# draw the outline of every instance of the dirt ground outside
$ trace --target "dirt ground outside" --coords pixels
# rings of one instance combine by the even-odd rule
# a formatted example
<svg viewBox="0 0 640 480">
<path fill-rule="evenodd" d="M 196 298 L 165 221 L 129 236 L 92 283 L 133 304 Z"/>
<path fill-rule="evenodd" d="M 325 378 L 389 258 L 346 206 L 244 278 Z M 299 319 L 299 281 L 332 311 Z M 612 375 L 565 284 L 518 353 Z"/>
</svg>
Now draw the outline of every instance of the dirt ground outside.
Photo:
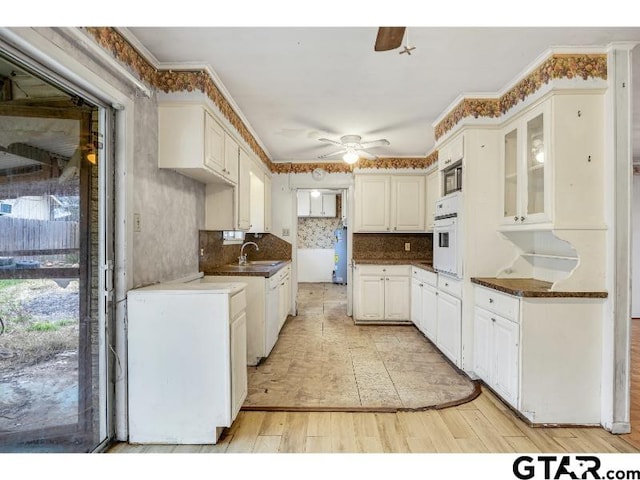
<svg viewBox="0 0 640 480">
<path fill-rule="evenodd" d="M 26 431 L 37 428 L 77 423 L 78 413 L 78 368 L 79 300 L 77 280 L 0 280 L 0 332 L 0 423 L 0 442 L 3 434 Z"/>
</svg>

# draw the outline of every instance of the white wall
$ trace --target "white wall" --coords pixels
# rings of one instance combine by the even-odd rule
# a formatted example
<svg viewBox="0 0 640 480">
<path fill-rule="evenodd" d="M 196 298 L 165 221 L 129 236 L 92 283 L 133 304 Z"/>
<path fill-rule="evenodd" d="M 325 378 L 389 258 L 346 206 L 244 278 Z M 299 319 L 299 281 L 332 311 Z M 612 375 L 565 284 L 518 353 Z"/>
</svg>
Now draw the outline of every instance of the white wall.
<svg viewBox="0 0 640 480">
<path fill-rule="evenodd" d="M 332 249 L 305 249 L 301 248 L 297 250 L 297 264 L 298 282 L 302 283 L 309 282 L 332 282 L 333 278 L 334 258 L 335 251 Z"/>
<path fill-rule="evenodd" d="M 633 175 L 632 218 L 632 253 L 631 251 L 632 290 L 631 315 L 635 318 L 640 318 L 640 175 Z"/>
</svg>

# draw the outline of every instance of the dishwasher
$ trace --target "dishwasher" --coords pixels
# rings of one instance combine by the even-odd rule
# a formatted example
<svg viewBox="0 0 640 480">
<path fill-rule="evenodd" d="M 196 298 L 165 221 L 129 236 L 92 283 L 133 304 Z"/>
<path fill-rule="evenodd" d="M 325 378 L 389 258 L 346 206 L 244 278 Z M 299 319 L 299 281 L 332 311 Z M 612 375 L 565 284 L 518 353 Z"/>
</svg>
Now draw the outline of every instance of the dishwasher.
<svg viewBox="0 0 640 480">
<path fill-rule="evenodd" d="M 266 307 L 267 312 L 265 326 L 265 358 L 269 355 L 274 346 L 277 341 L 280 327 L 279 316 L 280 306 L 279 308 L 280 296 L 280 283 L 279 278 L 274 277 L 269 280 L 268 285 L 266 298 L 267 308 Z"/>
</svg>

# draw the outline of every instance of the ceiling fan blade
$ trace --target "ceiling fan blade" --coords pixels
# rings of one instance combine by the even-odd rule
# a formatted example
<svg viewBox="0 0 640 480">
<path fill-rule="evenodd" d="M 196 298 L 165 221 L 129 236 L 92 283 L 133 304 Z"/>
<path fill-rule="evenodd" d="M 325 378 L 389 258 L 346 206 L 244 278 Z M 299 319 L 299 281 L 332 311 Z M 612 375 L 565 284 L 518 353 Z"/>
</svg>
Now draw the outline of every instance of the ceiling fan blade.
<svg viewBox="0 0 640 480">
<path fill-rule="evenodd" d="M 371 148 L 390 145 L 389 141 L 385 139 L 380 139 L 373 141 L 365 142 L 361 144 L 362 146 L 367 148 Z"/>
<path fill-rule="evenodd" d="M 334 144 L 340 146 L 344 145 L 343 144 L 337 141 L 325 138 L 318 138 L 318 140 L 322 142 Z"/>
<path fill-rule="evenodd" d="M 327 158 L 344 153 L 348 150 L 344 149 L 341 149 L 341 150 L 330 153 L 320 155 L 316 158 L 322 159 Z"/>
<path fill-rule="evenodd" d="M 378 157 L 376 155 L 372 154 L 371 153 L 364 150 L 356 150 L 355 152 L 361 157 L 370 160 L 376 160 Z"/>
<path fill-rule="evenodd" d="M 402 43 L 406 27 L 379 27 L 374 49 L 376 51 L 385 51 L 394 49 L 399 47 Z"/>
</svg>

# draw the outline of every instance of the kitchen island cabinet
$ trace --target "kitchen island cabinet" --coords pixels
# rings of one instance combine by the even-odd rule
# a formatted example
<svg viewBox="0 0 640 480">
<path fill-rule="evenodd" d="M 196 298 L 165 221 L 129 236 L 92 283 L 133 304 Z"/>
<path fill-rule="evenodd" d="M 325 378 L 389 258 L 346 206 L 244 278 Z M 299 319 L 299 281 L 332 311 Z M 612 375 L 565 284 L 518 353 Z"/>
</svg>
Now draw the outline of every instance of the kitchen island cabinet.
<svg viewBox="0 0 640 480">
<path fill-rule="evenodd" d="M 246 336 L 247 332 L 245 284 L 240 282 L 215 285 L 198 282 L 159 284 L 129 291 L 127 300 L 128 320 L 128 397 L 129 439 L 130 443 L 215 444 L 225 427 L 230 427 L 247 395 Z"/>
</svg>

